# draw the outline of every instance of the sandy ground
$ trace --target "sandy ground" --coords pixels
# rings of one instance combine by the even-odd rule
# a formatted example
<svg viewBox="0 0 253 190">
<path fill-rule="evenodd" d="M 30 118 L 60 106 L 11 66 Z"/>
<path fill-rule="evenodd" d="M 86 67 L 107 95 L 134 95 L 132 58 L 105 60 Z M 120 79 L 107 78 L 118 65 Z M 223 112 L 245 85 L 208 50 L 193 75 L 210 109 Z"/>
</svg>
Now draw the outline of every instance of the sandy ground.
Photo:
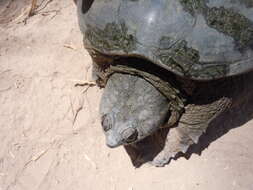
<svg viewBox="0 0 253 190">
<path fill-rule="evenodd" d="M 253 184 L 253 121 L 244 122 L 240 127 L 234 128 L 211 143 L 208 148 L 204 149 L 201 155 L 193 154 L 188 160 L 182 157 L 163 168 L 156 168 L 146 164 L 135 170 L 123 147 L 112 149 L 106 147 L 103 134 L 98 119 L 98 105 L 102 91 L 95 87 L 75 87 L 75 83 L 79 81 L 90 80 L 91 59 L 83 47 L 81 34 L 78 27 L 75 6 L 71 0 L 54 0 L 48 3 L 46 7 L 38 12 L 38 14 L 28 19 L 26 24 L 21 22 L 24 18 L 23 13 L 28 10 L 27 1 L 21 0 L 0 0 L 0 107 L 0 137 L 1 141 L 0 158 L 0 190 L 91 190 L 95 189 L 110 190 L 168 190 L 253 190 Z M 20 16 L 14 19 L 13 14 Z"/>
</svg>

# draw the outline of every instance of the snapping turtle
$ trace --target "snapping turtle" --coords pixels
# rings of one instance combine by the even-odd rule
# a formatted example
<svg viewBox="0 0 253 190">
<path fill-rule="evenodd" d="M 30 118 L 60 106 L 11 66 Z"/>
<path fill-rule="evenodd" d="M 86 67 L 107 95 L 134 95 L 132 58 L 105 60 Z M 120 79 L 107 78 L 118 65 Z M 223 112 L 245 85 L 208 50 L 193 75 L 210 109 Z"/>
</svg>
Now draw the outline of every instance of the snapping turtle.
<svg viewBox="0 0 253 190">
<path fill-rule="evenodd" d="M 163 166 L 179 152 L 186 152 L 190 145 L 198 142 L 199 137 L 205 132 L 210 122 L 216 118 L 223 112 L 238 102 L 245 93 L 250 93 L 250 89 L 243 88 L 246 78 L 243 74 L 253 69 L 253 2 L 249 0 L 155 0 L 78 0 L 77 3 L 80 28 L 84 35 L 84 44 L 93 59 L 93 75 L 99 87 L 105 87 L 100 106 L 101 123 L 106 136 L 106 140 L 109 147 L 114 147 L 134 143 L 150 135 L 162 127 L 173 127 L 168 134 L 164 149 L 153 159 L 153 164 L 157 166 Z"/>
</svg>

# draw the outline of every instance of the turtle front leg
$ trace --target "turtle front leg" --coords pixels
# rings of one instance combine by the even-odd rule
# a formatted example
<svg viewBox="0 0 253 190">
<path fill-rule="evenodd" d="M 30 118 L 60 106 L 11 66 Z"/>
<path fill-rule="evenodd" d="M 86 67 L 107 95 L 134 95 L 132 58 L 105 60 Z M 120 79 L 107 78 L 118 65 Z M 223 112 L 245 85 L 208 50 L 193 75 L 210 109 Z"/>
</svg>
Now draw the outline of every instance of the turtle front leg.
<svg viewBox="0 0 253 190">
<path fill-rule="evenodd" d="M 188 150 L 189 146 L 199 141 L 199 137 L 205 132 L 210 122 L 229 107 L 230 107 L 231 103 L 231 99 L 224 97 L 210 103 L 204 104 L 190 104 L 185 107 L 185 112 L 180 119 L 177 127 L 171 129 L 168 134 L 166 140 L 165 145 L 162 151 L 153 159 L 152 164 L 158 167 L 161 167 L 167 164 L 171 159 L 175 157 L 177 153 L 181 152 L 185 153 Z"/>
</svg>

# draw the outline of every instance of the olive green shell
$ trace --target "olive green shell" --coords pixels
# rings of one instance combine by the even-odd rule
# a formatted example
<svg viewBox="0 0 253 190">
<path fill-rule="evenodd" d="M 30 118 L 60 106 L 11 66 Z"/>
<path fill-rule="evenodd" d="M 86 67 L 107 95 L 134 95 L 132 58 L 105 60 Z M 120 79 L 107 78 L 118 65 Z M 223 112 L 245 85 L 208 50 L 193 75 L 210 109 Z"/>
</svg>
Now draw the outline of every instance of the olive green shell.
<svg viewBox="0 0 253 190">
<path fill-rule="evenodd" d="M 132 56 L 141 57 L 150 61 L 176 74 L 190 79 L 203 80 L 210 80 L 240 74 L 249 71 L 253 68 L 253 0 L 78 0 L 78 6 L 79 24 L 82 32 L 85 34 L 85 46 L 107 55 Z"/>
</svg>

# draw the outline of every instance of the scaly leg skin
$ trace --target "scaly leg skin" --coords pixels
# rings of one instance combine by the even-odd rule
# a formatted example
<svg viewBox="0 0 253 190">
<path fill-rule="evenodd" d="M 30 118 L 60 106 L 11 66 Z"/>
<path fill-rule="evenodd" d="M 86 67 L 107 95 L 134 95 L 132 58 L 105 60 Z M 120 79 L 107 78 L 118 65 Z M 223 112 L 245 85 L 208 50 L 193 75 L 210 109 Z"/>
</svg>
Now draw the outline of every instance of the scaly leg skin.
<svg viewBox="0 0 253 190">
<path fill-rule="evenodd" d="M 190 145 L 194 143 L 198 143 L 199 138 L 206 130 L 210 122 L 229 107 L 230 107 L 231 103 L 231 99 L 223 97 L 218 100 L 208 104 L 198 105 L 190 104 L 185 107 L 185 112 L 180 119 L 177 127 L 171 129 L 168 134 L 166 140 L 165 145 L 162 151 L 153 159 L 152 164 L 158 167 L 161 167 L 167 164 L 171 159 L 175 157 L 177 153 L 181 152 L 185 153 L 188 149 Z"/>
</svg>

